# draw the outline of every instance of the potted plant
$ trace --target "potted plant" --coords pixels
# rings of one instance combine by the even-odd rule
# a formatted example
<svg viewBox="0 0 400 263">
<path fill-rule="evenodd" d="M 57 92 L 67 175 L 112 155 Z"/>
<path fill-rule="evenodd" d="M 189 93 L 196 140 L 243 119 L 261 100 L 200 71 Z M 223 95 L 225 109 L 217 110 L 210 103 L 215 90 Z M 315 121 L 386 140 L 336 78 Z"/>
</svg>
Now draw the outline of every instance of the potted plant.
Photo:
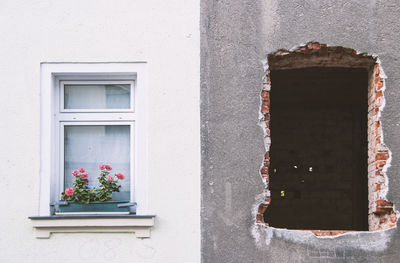
<svg viewBox="0 0 400 263">
<path fill-rule="evenodd" d="M 108 165 L 103 164 L 99 166 L 100 174 L 98 177 L 99 185 L 97 188 L 90 188 L 88 184 L 89 182 L 88 175 L 83 167 L 72 172 L 72 176 L 74 177 L 73 187 L 67 188 L 61 195 L 61 202 L 59 202 L 58 212 L 64 213 L 67 212 L 129 212 L 129 206 L 125 206 L 119 207 L 118 204 L 129 203 L 129 200 L 122 200 L 116 201 L 112 200 L 112 192 L 119 192 L 121 187 L 119 180 L 124 180 L 124 174 L 118 173 L 111 175 L 112 168 Z"/>
</svg>

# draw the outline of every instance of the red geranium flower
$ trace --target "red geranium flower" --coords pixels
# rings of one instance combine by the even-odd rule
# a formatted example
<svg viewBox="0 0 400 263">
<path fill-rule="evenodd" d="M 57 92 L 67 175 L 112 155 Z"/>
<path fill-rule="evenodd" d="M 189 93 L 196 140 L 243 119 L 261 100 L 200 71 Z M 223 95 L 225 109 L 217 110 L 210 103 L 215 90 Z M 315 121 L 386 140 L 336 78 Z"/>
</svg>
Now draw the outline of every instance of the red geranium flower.
<svg viewBox="0 0 400 263">
<path fill-rule="evenodd" d="M 116 174 L 116 177 L 121 180 L 125 179 L 124 178 L 124 175 L 120 173 Z"/>
</svg>

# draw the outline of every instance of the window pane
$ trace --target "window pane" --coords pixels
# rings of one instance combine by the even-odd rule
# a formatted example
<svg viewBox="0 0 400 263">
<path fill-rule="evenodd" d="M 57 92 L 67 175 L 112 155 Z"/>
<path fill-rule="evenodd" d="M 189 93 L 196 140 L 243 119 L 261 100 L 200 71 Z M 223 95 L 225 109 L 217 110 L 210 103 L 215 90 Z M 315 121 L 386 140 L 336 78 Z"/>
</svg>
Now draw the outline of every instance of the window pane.
<svg viewBox="0 0 400 263">
<path fill-rule="evenodd" d="M 131 103 L 130 101 L 131 85 L 127 84 L 102 85 L 94 84 L 82 85 L 81 84 L 77 85 L 64 85 L 64 108 L 67 109 L 129 109 Z"/>
<path fill-rule="evenodd" d="M 97 178 L 100 173 L 99 164 L 109 164 L 112 168 L 112 174 L 121 173 L 125 175 L 124 179 L 120 180 L 121 186 L 120 192 L 113 194 L 113 200 L 130 200 L 130 125 L 99 125 L 94 126 L 90 125 L 82 126 L 71 125 L 64 128 L 64 182 L 65 188 L 72 187 L 74 178 L 71 174 L 73 170 L 80 168 L 84 168 L 88 174 L 89 182 L 90 187 L 98 187 L 98 182 Z"/>
</svg>

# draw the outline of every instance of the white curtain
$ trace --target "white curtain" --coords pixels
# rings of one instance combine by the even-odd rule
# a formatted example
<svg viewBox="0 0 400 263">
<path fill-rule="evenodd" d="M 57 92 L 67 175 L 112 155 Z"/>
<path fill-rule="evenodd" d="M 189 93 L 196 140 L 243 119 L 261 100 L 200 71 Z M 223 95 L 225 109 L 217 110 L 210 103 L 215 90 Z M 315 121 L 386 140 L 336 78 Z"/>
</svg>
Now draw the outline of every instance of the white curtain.
<svg viewBox="0 0 400 263">
<path fill-rule="evenodd" d="M 112 174 L 117 173 L 121 173 L 125 175 L 125 179 L 120 181 L 122 186 L 121 192 L 113 195 L 113 200 L 129 200 L 130 194 L 130 125 L 70 125 L 64 127 L 64 187 L 72 187 L 73 180 L 72 171 L 81 168 L 85 169 L 89 176 L 89 186 L 93 187 L 98 185 L 97 177 L 100 173 L 99 164 L 109 164 L 112 168 Z"/>
<path fill-rule="evenodd" d="M 67 109 L 130 109 L 130 84 L 121 84 L 119 85 L 64 85 L 64 108 Z"/>
</svg>

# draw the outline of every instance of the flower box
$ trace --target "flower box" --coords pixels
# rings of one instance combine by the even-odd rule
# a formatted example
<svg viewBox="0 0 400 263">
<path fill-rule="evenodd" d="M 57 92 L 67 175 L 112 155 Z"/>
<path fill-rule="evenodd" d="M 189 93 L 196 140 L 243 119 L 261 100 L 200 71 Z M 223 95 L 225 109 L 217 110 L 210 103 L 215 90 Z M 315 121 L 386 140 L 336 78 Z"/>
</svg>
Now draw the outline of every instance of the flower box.
<svg viewBox="0 0 400 263">
<path fill-rule="evenodd" d="M 99 213 L 122 212 L 129 213 L 129 206 L 124 205 L 122 208 L 117 205 L 122 204 L 126 204 L 130 202 L 127 200 L 123 200 L 119 201 L 114 201 L 92 202 L 87 203 L 89 204 L 78 202 L 60 201 L 57 209 L 59 213 L 83 213 L 87 212 L 94 213 L 92 212 Z"/>
<path fill-rule="evenodd" d="M 61 200 L 55 206 L 55 213 L 84 214 L 92 213 L 96 214 L 109 213 L 122 213 L 127 214 L 131 212 L 135 213 L 136 203 L 132 203 L 128 200 L 113 201 L 112 196 L 115 193 L 120 191 L 121 186 L 118 180 L 122 180 L 126 177 L 120 173 L 113 175 L 109 174 L 112 169 L 111 165 L 99 164 L 100 174 L 98 177 L 99 184 L 96 188 L 89 187 L 89 175 L 84 168 L 79 168 L 71 173 L 74 178 L 73 183 L 73 187 L 66 188 L 64 192 L 61 193 Z"/>
</svg>

